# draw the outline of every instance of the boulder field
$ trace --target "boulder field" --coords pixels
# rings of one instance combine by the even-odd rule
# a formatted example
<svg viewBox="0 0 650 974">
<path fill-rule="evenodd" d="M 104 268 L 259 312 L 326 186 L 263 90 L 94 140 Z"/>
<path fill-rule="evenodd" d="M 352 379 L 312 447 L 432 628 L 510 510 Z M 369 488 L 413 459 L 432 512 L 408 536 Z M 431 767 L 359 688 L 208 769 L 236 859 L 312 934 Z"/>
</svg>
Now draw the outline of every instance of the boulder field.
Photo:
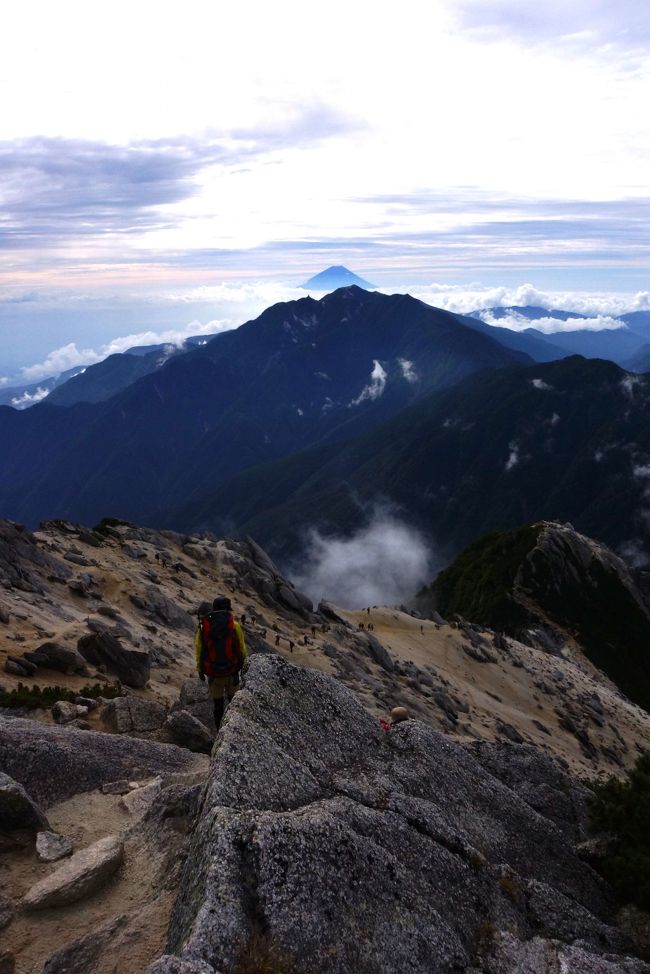
<svg viewBox="0 0 650 974">
<path fill-rule="evenodd" d="M 345 972 L 435 974 L 544 974 L 553 970 L 584 974 L 649 974 L 650 966 L 630 956 L 632 946 L 615 924 L 611 890 L 575 850 L 584 833 L 585 793 L 551 759 L 524 745 L 484 744 L 473 749 L 454 742 L 417 720 L 407 720 L 386 731 L 347 688 L 325 674 L 294 666 L 278 655 L 254 656 L 218 736 L 167 937 L 166 954 L 150 967 L 149 974 L 229 974 L 241 970 L 268 970 L 309 974 L 341 974 Z"/>
</svg>

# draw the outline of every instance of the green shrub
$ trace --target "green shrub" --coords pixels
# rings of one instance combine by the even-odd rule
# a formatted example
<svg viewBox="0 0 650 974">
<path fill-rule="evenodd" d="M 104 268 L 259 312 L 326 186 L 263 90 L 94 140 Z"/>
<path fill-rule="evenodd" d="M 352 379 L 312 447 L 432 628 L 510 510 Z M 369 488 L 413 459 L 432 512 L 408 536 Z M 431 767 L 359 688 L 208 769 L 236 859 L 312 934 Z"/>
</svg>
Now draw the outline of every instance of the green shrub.
<svg viewBox="0 0 650 974">
<path fill-rule="evenodd" d="M 628 779 L 624 781 L 613 778 L 595 787 L 594 796 L 590 803 L 590 827 L 595 831 L 607 833 L 613 839 L 600 868 L 603 874 L 612 884 L 623 901 L 633 903 L 645 911 L 650 910 L 650 751 L 639 758 Z"/>
<path fill-rule="evenodd" d="M 81 696 L 94 699 L 100 696 L 111 699 L 125 694 L 119 683 L 113 684 L 100 684 L 88 685 L 78 690 L 74 690 L 58 686 L 50 686 L 40 687 L 34 684 L 31 688 L 20 682 L 17 687 L 11 691 L 0 694 L 0 707 L 38 709 L 38 708 L 47 709 L 60 699 L 73 702 L 76 697 Z"/>
</svg>

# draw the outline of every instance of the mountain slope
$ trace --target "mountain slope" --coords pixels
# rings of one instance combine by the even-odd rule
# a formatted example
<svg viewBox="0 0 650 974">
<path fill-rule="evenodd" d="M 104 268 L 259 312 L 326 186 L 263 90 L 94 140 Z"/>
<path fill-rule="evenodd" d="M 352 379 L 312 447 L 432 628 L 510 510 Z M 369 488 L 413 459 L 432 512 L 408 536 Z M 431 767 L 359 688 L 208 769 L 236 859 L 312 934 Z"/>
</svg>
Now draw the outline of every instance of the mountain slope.
<svg viewBox="0 0 650 974">
<path fill-rule="evenodd" d="M 628 375 L 612 363 L 573 357 L 553 363 L 476 375 L 451 389 L 435 393 L 375 431 L 346 444 L 333 455 L 316 449 L 275 465 L 249 471 L 176 514 L 178 524 L 191 528 L 228 524 L 250 532 L 285 554 L 299 545 L 300 534 L 308 526 L 318 526 L 325 531 L 351 532 L 371 503 L 389 497 L 450 557 L 481 534 L 540 519 L 571 521 L 577 528 L 636 558 L 650 548 L 647 491 L 650 475 L 649 378 Z M 283 496 L 283 483 L 292 488 Z"/>
<path fill-rule="evenodd" d="M 109 399 L 139 379 L 160 367 L 175 352 L 171 346 L 166 353 L 164 350 L 151 352 L 143 356 L 121 353 L 111 355 L 101 362 L 88 367 L 55 388 L 48 396 L 48 404 L 53 405 L 69 406 L 79 402 L 100 402 Z"/>
<path fill-rule="evenodd" d="M 614 329 L 592 330 L 586 329 L 548 334 L 534 329 L 526 329 L 524 333 L 540 341 L 546 341 L 556 347 L 563 348 L 568 355 L 576 354 L 591 358 L 599 358 L 608 359 L 622 366 L 643 346 L 645 339 L 624 327 Z"/>
<path fill-rule="evenodd" d="M 650 712 L 650 614 L 641 590 L 626 565 L 606 548 L 579 534 L 569 525 L 542 522 L 525 528 L 486 536 L 474 543 L 438 576 L 422 598 L 445 616 L 457 614 L 528 641 L 530 630 L 540 626 L 557 648 L 574 639 L 582 646 L 589 659 L 612 679 L 633 701 Z"/>
<path fill-rule="evenodd" d="M 31 524 L 50 514 L 91 522 L 108 513 L 141 520 L 154 518 L 162 510 L 185 502 L 248 467 L 287 456 L 318 443 L 344 440 L 368 431 L 433 390 L 449 386 L 480 369 L 530 360 L 465 326 L 457 316 L 430 307 L 405 295 L 386 296 L 354 287 L 337 290 L 316 302 L 310 297 L 269 308 L 259 318 L 171 360 L 104 403 L 76 404 L 71 411 L 44 402 L 23 414 L 0 408 L 0 513 Z"/>
<path fill-rule="evenodd" d="M 546 336 L 542 339 L 534 330 L 517 331 L 504 327 L 487 323 L 479 317 L 480 311 L 469 315 L 462 316 L 463 322 L 482 333 L 494 338 L 506 347 L 527 354 L 536 362 L 545 362 L 557 360 L 572 354 L 558 345 L 553 344 L 552 340 L 553 336 Z"/>
<path fill-rule="evenodd" d="M 496 322 L 514 318 L 521 324 L 554 318 L 558 323 L 558 330 L 550 333 L 541 331 L 532 326 L 517 332 L 508 328 L 508 333 L 532 340 L 530 347 L 513 344 L 510 338 L 501 340 L 510 347 L 521 347 L 537 361 L 549 361 L 571 355 L 578 354 L 590 358 L 605 358 L 627 368 L 631 357 L 640 349 L 650 333 L 650 328 L 647 323 L 650 316 L 650 312 L 638 312 L 619 317 L 620 327 L 597 330 L 580 327 L 580 322 L 586 320 L 586 315 L 554 309 L 550 310 L 533 306 L 513 306 L 488 308 L 471 313 L 470 317 L 480 320 L 485 326 L 494 327 Z M 570 331 L 561 331 L 561 323 L 572 322 L 576 327 Z M 551 347 L 544 352 L 544 345 Z"/>
</svg>

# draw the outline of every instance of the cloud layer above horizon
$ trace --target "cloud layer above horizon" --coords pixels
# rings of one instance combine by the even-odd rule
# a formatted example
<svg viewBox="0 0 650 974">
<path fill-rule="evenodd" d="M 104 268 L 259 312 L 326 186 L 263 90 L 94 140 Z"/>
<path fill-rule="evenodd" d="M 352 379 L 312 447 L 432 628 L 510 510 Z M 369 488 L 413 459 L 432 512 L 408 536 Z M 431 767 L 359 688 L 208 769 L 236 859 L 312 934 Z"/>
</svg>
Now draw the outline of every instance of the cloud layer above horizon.
<svg viewBox="0 0 650 974">
<path fill-rule="evenodd" d="M 99 349 L 117 334 L 180 331 L 191 320 L 176 313 L 157 323 L 145 310 L 173 306 L 174 294 L 195 296 L 201 287 L 264 281 L 297 284 L 329 264 L 346 263 L 383 287 L 464 287 L 468 281 L 513 289 L 523 281 L 555 292 L 642 292 L 648 289 L 650 194 L 648 171 L 650 132 L 642 123 L 650 96 L 650 12 L 633 1 L 578 0 L 569 6 L 554 0 L 535 6 L 510 0 L 405 0 L 398 11 L 380 2 L 369 17 L 363 6 L 331 0 L 326 13 L 307 15 L 298 0 L 280 0 L 270 7 L 253 0 L 218 8 L 208 0 L 189 0 L 183 5 L 100 3 L 93 13 L 82 0 L 27 0 L 13 9 L 0 39 L 0 326 L 35 349 Z M 235 308 L 261 309 L 256 298 L 246 302 L 232 295 L 225 308 L 186 301 L 204 324 L 216 317 L 226 326 L 240 323 Z M 61 310 L 40 333 L 39 315 L 48 304 Z M 100 333 L 98 323 L 112 301 L 114 321 Z"/>
</svg>

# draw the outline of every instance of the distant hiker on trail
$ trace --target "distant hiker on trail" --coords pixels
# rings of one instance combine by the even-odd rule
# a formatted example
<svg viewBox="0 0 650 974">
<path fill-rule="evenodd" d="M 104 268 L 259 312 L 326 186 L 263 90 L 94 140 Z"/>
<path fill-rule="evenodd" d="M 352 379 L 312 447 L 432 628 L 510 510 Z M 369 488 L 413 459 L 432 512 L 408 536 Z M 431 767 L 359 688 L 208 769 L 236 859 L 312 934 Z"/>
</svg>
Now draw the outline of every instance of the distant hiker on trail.
<svg viewBox="0 0 650 974">
<path fill-rule="evenodd" d="M 275 646 L 279 646 L 280 642 L 280 635 L 278 632 L 275 637 Z"/>
<path fill-rule="evenodd" d="M 214 716 L 216 729 L 219 730 L 225 708 L 226 698 L 230 701 L 239 688 L 241 669 L 247 657 L 247 651 L 243 632 L 239 623 L 234 620 L 230 599 L 226 597 L 216 597 L 210 607 L 209 603 L 202 603 L 199 609 L 199 622 L 195 636 L 195 655 L 197 670 L 202 681 L 207 678 L 209 691 L 214 703 Z"/>
</svg>

